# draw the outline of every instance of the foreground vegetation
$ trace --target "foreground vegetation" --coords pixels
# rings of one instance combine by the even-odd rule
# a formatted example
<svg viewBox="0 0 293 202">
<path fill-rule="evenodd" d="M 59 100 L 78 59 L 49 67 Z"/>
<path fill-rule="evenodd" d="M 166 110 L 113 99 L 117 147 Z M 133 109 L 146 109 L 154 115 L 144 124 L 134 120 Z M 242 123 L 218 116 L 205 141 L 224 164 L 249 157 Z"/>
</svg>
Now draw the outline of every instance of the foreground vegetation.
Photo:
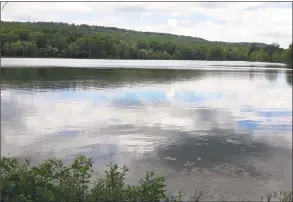
<svg viewBox="0 0 293 202">
<path fill-rule="evenodd" d="M 210 41 L 200 38 L 168 34 L 145 32 L 140 32 L 110 27 L 106 27 L 47 22 L 2 22 L 1 45 L 1 55 L 9 57 L 51 57 L 74 58 L 96 58 L 119 59 L 164 59 L 168 60 L 172 59 L 177 60 L 221 60 L 246 61 L 280 62 L 292 64 L 292 43 L 288 49 L 281 48 L 278 44 L 248 43 L 237 43 L 215 42 Z"/>
<path fill-rule="evenodd" d="M 183 197 L 179 192 L 179 196 L 168 199 L 165 194 L 165 187 L 166 177 L 155 176 L 153 172 L 147 172 L 145 176 L 140 180 L 137 186 L 125 184 L 125 179 L 129 170 L 125 165 L 121 169 L 115 164 L 110 164 L 104 176 L 100 176 L 92 170 L 92 159 L 81 156 L 75 159 L 71 165 L 65 165 L 59 160 L 53 159 L 49 159 L 36 166 L 30 166 L 30 162 L 26 159 L 26 163 L 22 164 L 16 160 L 11 158 L 2 158 L 0 162 L 1 176 L 1 201 L 21 201 L 25 202 L 44 201 L 68 201 L 72 202 L 83 201 L 87 202 L 106 201 L 179 201 Z M 280 201 L 292 201 L 292 193 L 274 193 L 267 196 L 268 202 L 273 198 L 279 197 Z M 190 201 L 199 201 L 202 195 L 196 191 Z M 96 174 L 96 180 L 92 180 Z"/>
</svg>

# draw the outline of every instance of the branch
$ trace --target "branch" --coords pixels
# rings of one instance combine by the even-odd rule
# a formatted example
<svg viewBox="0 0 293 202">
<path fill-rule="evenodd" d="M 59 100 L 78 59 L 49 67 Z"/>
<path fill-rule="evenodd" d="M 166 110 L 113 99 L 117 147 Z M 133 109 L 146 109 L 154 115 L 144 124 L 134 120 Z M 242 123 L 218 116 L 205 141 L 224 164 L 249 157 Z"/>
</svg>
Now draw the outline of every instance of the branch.
<svg viewBox="0 0 293 202">
<path fill-rule="evenodd" d="M 7 5 L 8 1 L 6 1 L 2 7 L 2 11 L 3 11 L 5 6 Z"/>
</svg>

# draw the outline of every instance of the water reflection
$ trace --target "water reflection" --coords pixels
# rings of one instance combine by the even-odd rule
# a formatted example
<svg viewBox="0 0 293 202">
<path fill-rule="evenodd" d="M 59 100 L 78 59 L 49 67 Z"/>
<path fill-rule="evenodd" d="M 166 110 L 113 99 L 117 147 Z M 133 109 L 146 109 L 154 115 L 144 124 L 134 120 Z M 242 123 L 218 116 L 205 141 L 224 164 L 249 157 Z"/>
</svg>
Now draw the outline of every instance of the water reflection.
<svg viewBox="0 0 293 202">
<path fill-rule="evenodd" d="M 182 184 L 190 187 L 203 186 L 215 193 L 222 193 L 221 186 L 217 187 L 217 183 L 203 181 L 201 185 L 194 181 L 200 177 L 210 175 L 214 180 L 221 178 L 222 187 L 228 186 L 226 179 L 232 180 L 233 186 L 257 196 L 260 190 L 265 191 L 282 187 L 292 187 L 292 113 L 292 76 L 281 71 L 210 71 L 196 70 L 192 71 L 131 69 L 107 70 L 68 68 L 46 68 L 40 69 L 10 68 L 1 68 L 1 151 L 3 155 L 30 156 L 36 161 L 49 156 L 56 156 L 68 161 L 80 154 L 92 156 L 96 162 L 95 167 L 101 171 L 109 161 L 130 165 L 134 171 L 132 176 L 140 176 L 145 169 L 150 168 L 156 169 L 168 175 L 170 190 L 172 180 Z M 267 184 L 269 181 L 271 186 L 259 188 L 260 184 Z M 230 189 L 228 194 L 235 190 Z"/>
<path fill-rule="evenodd" d="M 278 76 L 278 70 L 272 69 L 268 69 L 266 70 L 265 71 L 265 75 L 268 80 L 272 82 L 276 81 Z"/>
<path fill-rule="evenodd" d="M 157 69 L 150 70 L 142 69 L 138 71 L 137 69 L 106 69 L 102 70 L 94 69 L 66 68 L 36 68 L 38 69 L 30 68 L 1 68 L 1 78 L 4 89 L 6 85 L 10 87 L 31 89 L 33 86 L 39 89 L 73 89 L 80 88 L 85 89 L 93 87 L 98 88 L 115 87 L 127 84 L 132 84 L 154 82 L 158 83 L 159 82 L 167 83 L 169 82 L 200 77 L 203 72 L 199 70 L 195 71 L 187 70 L 170 70 L 166 72 L 166 70 L 155 70 Z"/>
<path fill-rule="evenodd" d="M 176 70 L 172 69 L 168 70 L 156 69 L 140 69 L 139 71 L 136 69 L 93 69 L 71 68 L 1 68 L 1 80 L 2 88 L 5 88 L 6 84 L 11 88 L 33 89 L 59 89 L 63 88 L 68 89 L 74 89 L 78 88 L 87 89 L 93 87 L 98 88 L 111 87 L 115 87 L 128 84 L 151 83 L 169 83 L 174 81 L 191 80 L 198 79 L 209 76 L 222 77 L 235 77 L 243 80 L 247 78 L 254 79 L 261 79 L 265 74 L 265 78 L 270 82 L 274 82 L 280 74 L 286 75 L 288 84 L 292 84 L 291 80 L 292 76 L 291 72 L 286 73 L 281 70 L 272 69 L 268 69 L 261 71 L 256 69 L 232 71 L 222 71 L 200 70 Z"/>
<path fill-rule="evenodd" d="M 162 147 L 159 147 L 157 151 L 161 164 L 173 167 L 179 171 L 186 169 L 190 170 L 195 167 L 209 169 L 214 169 L 222 165 L 231 165 L 237 168 L 239 168 L 228 174 L 232 175 L 243 176 L 246 172 L 248 176 L 260 178 L 269 179 L 273 174 L 251 162 L 256 158 L 262 162 L 267 163 L 276 156 L 288 159 L 291 157 L 291 150 L 286 148 L 278 147 L 262 142 L 256 142 L 250 139 L 243 134 L 232 136 L 230 130 L 220 130 L 216 128 L 209 132 L 217 135 L 198 136 L 193 134 L 194 137 L 186 137 L 184 133 L 180 134 L 180 138 L 176 143 Z M 283 172 L 282 169 L 273 171 L 279 174 Z M 227 172 L 223 169 L 218 171 Z M 286 161 L 282 160 L 284 164 Z M 200 133 L 204 135 L 204 132 Z"/>
<path fill-rule="evenodd" d="M 286 80 L 289 86 L 290 84 L 292 87 L 292 73 L 290 72 L 291 73 L 287 73 L 286 76 Z"/>
</svg>

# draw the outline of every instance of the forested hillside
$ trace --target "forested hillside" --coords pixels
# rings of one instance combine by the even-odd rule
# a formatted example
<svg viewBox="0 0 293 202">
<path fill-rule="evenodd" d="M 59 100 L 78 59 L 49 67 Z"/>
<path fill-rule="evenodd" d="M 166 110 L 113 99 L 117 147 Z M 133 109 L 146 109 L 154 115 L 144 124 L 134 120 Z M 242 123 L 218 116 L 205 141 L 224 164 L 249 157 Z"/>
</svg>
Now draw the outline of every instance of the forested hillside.
<svg viewBox="0 0 293 202">
<path fill-rule="evenodd" d="M 280 48 L 278 44 L 248 43 L 237 43 L 215 42 L 210 41 L 200 38 L 168 34 L 145 32 L 141 32 L 110 27 L 67 24 L 68 23 L 40 22 L 2 22 L 1 43 L 1 55 L 9 57 L 53 57 L 76 58 L 141 59 L 163 59 L 186 60 L 240 60 L 255 61 L 278 62 L 292 62 L 292 45 L 287 49 Z"/>
</svg>

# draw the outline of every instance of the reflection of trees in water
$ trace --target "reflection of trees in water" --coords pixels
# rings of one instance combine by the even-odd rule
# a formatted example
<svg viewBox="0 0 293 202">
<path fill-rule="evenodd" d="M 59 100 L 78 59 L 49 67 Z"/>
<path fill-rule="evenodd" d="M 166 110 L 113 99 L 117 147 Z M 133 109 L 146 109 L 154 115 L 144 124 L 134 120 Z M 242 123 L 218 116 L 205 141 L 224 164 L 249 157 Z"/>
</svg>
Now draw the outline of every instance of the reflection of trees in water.
<svg viewBox="0 0 293 202">
<path fill-rule="evenodd" d="M 292 85 L 292 72 L 288 72 L 290 73 L 286 73 L 286 81 L 288 84 L 289 85 L 293 86 Z"/>
<path fill-rule="evenodd" d="M 92 87 L 104 87 L 106 86 L 113 87 L 129 83 L 140 83 L 142 82 L 157 83 L 190 79 L 197 79 L 204 73 L 199 70 L 170 70 L 148 69 L 96 69 L 74 68 L 39 68 L 35 69 L 31 68 L 1 68 L 1 77 L 2 83 L 7 85 L 12 84 L 19 88 L 29 87 L 32 81 L 35 84 L 37 88 L 72 88 L 79 87 L 83 88 Z"/>
<path fill-rule="evenodd" d="M 206 76 L 215 76 L 223 78 L 223 79 L 228 78 L 234 78 L 245 79 L 250 80 L 260 78 L 263 76 L 264 71 L 259 69 L 250 69 L 248 70 L 235 70 L 237 71 L 225 70 L 216 71 L 208 70 L 204 70 Z"/>
<path fill-rule="evenodd" d="M 254 80 L 253 79 L 255 75 L 253 74 L 255 74 L 254 71 L 250 70 L 249 72 L 249 76 L 250 80 Z"/>
<path fill-rule="evenodd" d="M 99 69 L 77 68 L 1 68 L 1 83 L 4 87 L 27 88 L 47 89 L 51 88 L 55 89 L 59 88 L 66 89 L 74 89 L 77 87 L 85 89 L 91 87 L 117 87 L 129 83 L 133 83 L 133 84 L 145 82 L 146 83 L 157 83 L 195 79 L 199 79 L 205 76 L 212 77 L 231 78 L 245 78 L 250 79 L 255 78 L 256 75 L 261 75 L 262 71 L 257 70 L 229 71 L 194 70 L 152 69 Z M 278 71 L 276 70 L 266 70 L 265 72 L 266 78 L 270 81 L 275 81 L 277 77 Z"/>
<path fill-rule="evenodd" d="M 265 78 L 270 82 L 274 82 L 276 81 L 278 76 L 279 70 L 271 69 L 266 69 L 265 72 Z"/>
</svg>

